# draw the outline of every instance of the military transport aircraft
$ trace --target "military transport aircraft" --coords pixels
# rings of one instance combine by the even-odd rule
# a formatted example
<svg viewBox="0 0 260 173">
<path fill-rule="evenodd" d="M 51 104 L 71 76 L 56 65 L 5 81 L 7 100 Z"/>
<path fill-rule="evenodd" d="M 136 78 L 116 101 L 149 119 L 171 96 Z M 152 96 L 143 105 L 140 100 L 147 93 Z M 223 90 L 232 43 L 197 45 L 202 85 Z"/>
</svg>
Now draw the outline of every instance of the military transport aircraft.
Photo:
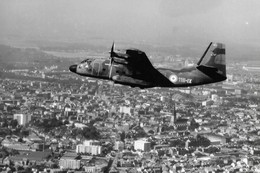
<svg viewBox="0 0 260 173">
<path fill-rule="evenodd" d="M 213 43 L 211 42 L 207 48 L 199 61 L 196 66 L 188 68 L 184 68 L 179 70 L 175 70 L 170 68 L 155 68 L 151 63 L 146 55 L 143 51 L 136 49 L 129 49 L 117 51 L 114 50 L 114 42 L 110 52 L 110 57 L 106 59 L 87 59 L 83 61 L 79 64 L 70 66 L 70 71 L 75 73 L 79 75 L 96 78 L 102 79 L 111 80 L 118 84 L 128 85 L 132 87 L 148 88 L 155 87 L 186 87 L 206 84 L 218 82 L 226 80 L 225 45 L 220 43 Z"/>
</svg>

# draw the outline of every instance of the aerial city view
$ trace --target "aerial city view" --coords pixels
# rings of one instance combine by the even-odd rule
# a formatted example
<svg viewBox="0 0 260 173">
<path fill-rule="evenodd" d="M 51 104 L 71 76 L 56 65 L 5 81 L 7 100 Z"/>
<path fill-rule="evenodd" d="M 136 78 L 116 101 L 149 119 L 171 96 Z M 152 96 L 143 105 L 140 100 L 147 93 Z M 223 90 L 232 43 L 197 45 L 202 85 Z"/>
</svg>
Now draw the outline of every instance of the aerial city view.
<svg viewBox="0 0 260 173">
<path fill-rule="evenodd" d="M 198 0 L 134 0 L 130 1 L 122 0 L 98 1 L 82 0 L 55 0 L 2 0 L 0 6 L 0 172 L 12 172 L 27 173 L 35 172 L 64 173 L 68 172 L 85 173 L 171 173 L 260 172 L 260 6 L 260 0 L 222 0 L 218 1 Z"/>
</svg>

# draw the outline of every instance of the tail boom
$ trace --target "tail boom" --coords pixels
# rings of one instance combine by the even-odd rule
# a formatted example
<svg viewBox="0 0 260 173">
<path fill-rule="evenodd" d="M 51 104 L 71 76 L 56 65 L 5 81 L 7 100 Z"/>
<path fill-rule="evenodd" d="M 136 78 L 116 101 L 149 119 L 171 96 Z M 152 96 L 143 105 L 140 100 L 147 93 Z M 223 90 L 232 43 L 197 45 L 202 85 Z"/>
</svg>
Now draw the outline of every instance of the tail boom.
<svg viewBox="0 0 260 173">
<path fill-rule="evenodd" d="M 225 49 L 225 45 L 221 43 L 210 43 L 206 50 L 203 54 L 196 67 L 185 68 L 180 70 L 167 69 L 161 68 L 157 68 L 157 70 L 167 78 L 169 82 L 169 84 L 161 85 L 164 87 L 185 87 L 201 85 L 219 82 L 226 80 L 226 72 Z"/>
</svg>

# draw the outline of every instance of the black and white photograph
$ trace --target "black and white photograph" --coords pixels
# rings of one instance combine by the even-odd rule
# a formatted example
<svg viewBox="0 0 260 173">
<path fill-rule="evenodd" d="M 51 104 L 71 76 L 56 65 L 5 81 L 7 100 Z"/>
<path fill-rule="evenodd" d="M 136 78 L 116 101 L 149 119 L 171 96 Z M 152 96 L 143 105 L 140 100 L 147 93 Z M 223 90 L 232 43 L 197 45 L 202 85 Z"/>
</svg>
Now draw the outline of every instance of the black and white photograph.
<svg viewBox="0 0 260 173">
<path fill-rule="evenodd" d="M 13 173 L 171 173 L 260 173 L 260 0 L 0 0 L 0 172 Z"/>
</svg>

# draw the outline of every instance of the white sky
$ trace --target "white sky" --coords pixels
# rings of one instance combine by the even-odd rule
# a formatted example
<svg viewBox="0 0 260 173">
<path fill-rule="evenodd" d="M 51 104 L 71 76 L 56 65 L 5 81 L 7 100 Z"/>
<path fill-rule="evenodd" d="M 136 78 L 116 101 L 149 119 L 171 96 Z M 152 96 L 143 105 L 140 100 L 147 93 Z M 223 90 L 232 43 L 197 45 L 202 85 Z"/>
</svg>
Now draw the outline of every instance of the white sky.
<svg viewBox="0 0 260 173">
<path fill-rule="evenodd" d="M 259 45 L 260 41 L 260 0 L 0 0 L 0 38 L 8 35 L 20 37 L 24 39 L 51 39 L 84 41 L 90 38 L 99 38 L 111 40 L 120 40 L 153 43 L 182 44 L 187 42 L 198 43 L 207 43 L 211 41 L 228 42 L 228 43 L 241 42 L 245 44 L 255 45 Z"/>
</svg>

